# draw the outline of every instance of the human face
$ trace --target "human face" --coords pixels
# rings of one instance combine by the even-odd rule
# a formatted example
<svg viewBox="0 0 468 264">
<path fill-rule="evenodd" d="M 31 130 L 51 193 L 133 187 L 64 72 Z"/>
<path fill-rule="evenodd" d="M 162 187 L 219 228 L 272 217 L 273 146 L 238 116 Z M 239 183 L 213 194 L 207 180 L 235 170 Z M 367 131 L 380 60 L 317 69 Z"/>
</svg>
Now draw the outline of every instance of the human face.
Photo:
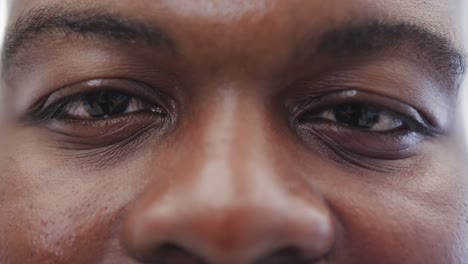
<svg viewBox="0 0 468 264">
<path fill-rule="evenodd" d="M 2 87 L 4 93 L 2 139 L 0 186 L 0 263 L 221 263 L 226 264 L 275 263 L 464 263 L 468 258 L 468 173 L 457 98 L 464 62 L 461 54 L 459 1 L 421 0 L 370 1 L 366 0 L 259 0 L 255 1 L 211 0 L 186 1 L 178 0 L 10 0 L 10 26 L 3 61 Z"/>
</svg>

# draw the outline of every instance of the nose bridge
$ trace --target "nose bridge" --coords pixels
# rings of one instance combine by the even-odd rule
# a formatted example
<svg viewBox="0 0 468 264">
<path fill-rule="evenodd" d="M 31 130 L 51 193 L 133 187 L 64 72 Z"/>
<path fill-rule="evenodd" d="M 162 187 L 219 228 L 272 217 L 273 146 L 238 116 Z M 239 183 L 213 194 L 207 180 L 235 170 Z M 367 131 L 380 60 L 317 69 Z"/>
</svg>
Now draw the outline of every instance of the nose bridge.
<svg viewBox="0 0 468 264">
<path fill-rule="evenodd" d="M 186 129 L 196 131 L 188 139 L 184 139 L 185 144 L 190 143 L 193 147 L 186 148 L 185 154 L 181 154 L 179 164 L 167 175 L 162 175 L 170 184 L 161 185 L 160 181 L 154 183 L 154 186 L 148 186 L 142 199 L 148 207 L 154 207 L 152 212 L 162 212 L 176 210 L 175 204 L 189 206 L 193 209 L 200 206 L 206 209 L 215 210 L 222 208 L 233 208 L 240 204 L 255 206 L 254 203 L 259 203 L 268 196 L 267 192 L 272 194 L 271 199 L 278 197 L 279 185 L 275 183 L 279 180 L 268 150 L 267 132 L 263 125 L 262 109 L 255 109 L 258 105 L 253 98 L 236 92 L 232 90 L 225 90 L 209 98 L 203 98 L 204 104 L 199 105 L 209 105 L 209 107 L 195 110 L 196 116 L 191 117 L 193 121 Z"/>
<path fill-rule="evenodd" d="M 264 179 L 267 175 L 271 179 L 267 181 L 271 185 L 274 180 L 273 165 L 268 158 L 272 153 L 267 153 L 268 143 L 266 139 L 268 131 L 264 129 L 262 114 L 262 109 L 256 109 L 257 104 L 249 97 L 230 91 L 225 91 L 216 102 L 217 106 L 202 135 L 203 139 L 202 151 L 196 155 L 200 155 L 197 174 L 191 176 L 192 180 L 187 186 L 187 192 L 193 194 L 193 198 L 203 200 L 205 204 L 210 204 L 217 207 L 225 206 L 229 204 L 257 196 L 259 189 L 254 187 L 262 184 L 266 187 Z"/>
</svg>

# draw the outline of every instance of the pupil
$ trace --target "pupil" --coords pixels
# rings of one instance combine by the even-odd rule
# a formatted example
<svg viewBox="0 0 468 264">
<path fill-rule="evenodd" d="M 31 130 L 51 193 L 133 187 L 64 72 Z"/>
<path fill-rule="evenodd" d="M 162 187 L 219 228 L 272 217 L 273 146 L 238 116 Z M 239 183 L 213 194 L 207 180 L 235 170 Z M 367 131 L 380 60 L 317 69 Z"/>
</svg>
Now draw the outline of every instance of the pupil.
<svg viewBox="0 0 468 264">
<path fill-rule="evenodd" d="M 373 127 L 374 125 L 378 123 L 380 111 L 376 108 L 369 105 L 364 104 L 360 103 L 349 103 L 336 106 L 333 110 L 337 122 L 356 127 L 368 129 Z"/>
<path fill-rule="evenodd" d="M 90 116 L 94 118 L 104 118 L 110 116 L 124 114 L 129 104 L 131 99 L 130 97 L 120 93 L 111 91 L 101 91 L 99 92 L 83 95 L 83 101 L 87 107 L 87 111 Z"/>
</svg>

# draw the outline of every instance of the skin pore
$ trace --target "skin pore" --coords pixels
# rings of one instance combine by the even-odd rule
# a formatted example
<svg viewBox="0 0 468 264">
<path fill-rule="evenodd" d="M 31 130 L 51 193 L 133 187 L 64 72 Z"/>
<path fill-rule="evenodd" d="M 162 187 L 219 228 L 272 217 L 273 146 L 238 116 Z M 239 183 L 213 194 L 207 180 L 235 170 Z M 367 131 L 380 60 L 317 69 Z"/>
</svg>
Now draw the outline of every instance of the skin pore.
<svg viewBox="0 0 468 264">
<path fill-rule="evenodd" d="M 468 174 L 464 136 L 459 108 L 459 89 L 465 66 L 461 38 L 461 1 L 419 0 L 336 0 L 322 1 L 300 0 L 202 0 L 194 1 L 172 0 L 10 0 L 9 28 L 2 57 L 2 112 L 0 167 L 0 263 L 117 263 L 221 263 L 225 264 L 314 263 L 464 263 L 468 258 Z"/>
</svg>

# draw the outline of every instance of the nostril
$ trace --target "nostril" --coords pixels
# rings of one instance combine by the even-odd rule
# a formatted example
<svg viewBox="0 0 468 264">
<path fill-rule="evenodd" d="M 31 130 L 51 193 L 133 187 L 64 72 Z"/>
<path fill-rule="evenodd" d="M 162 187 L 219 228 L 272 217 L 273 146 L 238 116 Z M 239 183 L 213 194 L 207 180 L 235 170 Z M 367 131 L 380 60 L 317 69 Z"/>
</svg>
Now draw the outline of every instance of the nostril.
<svg viewBox="0 0 468 264">
<path fill-rule="evenodd" d="M 161 264 L 207 264 L 202 258 L 191 252 L 185 248 L 175 243 L 167 242 L 153 248 L 152 252 L 148 252 L 144 256 L 140 256 L 140 261 L 150 264 L 154 263 Z"/>
<path fill-rule="evenodd" d="M 303 253 L 302 250 L 295 246 L 287 246 L 276 250 L 271 253 L 256 260 L 253 264 L 300 264 L 309 263 L 309 261 Z"/>
</svg>

